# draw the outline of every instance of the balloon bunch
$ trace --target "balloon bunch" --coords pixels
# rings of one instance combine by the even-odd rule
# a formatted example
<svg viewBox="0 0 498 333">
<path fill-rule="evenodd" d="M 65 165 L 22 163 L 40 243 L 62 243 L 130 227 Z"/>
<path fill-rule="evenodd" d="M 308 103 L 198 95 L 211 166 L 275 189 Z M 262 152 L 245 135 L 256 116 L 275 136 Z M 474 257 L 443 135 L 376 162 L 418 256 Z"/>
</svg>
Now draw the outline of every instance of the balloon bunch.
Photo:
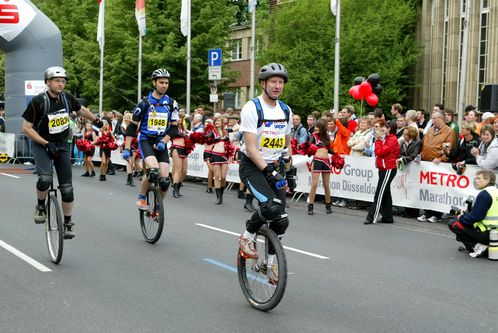
<svg viewBox="0 0 498 333">
<path fill-rule="evenodd" d="M 366 81 L 363 77 L 356 77 L 354 80 L 354 84 L 349 90 L 349 94 L 356 100 L 365 100 L 369 106 L 375 106 L 378 104 L 379 100 L 378 96 L 380 95 L 383 89 L 380 83 L 380 77 L 378 73 L 372 73 L 368 77 Z"/>
</svg>

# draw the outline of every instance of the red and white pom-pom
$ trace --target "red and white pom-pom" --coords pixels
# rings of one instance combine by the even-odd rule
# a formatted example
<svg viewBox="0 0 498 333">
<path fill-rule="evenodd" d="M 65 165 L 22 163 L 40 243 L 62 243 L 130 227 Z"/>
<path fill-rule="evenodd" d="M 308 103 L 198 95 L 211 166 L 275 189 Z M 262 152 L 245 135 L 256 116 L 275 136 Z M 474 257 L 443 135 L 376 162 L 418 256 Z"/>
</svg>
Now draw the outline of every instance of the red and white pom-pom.
<svg viewBox="0 0 498 333">
<path fill-rule="evenodd" d="M 185 148 L 184 148 L 187 155 L 188 155 L 193 151 L 195 147 L 195 143 L 187 137 L 185 137 L 184 140 Z"/>
<path fill-rule="evenodd" d="M 308 142 L 306 142 L 299 145 L 298 144 L 298 148 L 299 154 L 310 156 L 314 156 L 317 150 L 317 146 Z"/>
<path fill-rule="evenodd" d="M 89 152 L 92 148 L 91 142 L 88 140 L 84 139 L 80 139 L 76 141 L 76 145 L 79 151 L 85 152 Z"/>
<path fill-rule="evenodd" d="M 114 142 L 110 142 L 110 144 L 109 142 L 107 146 L 108 148 L 108 149 L 112 150 L 116 150 L 118 147 L 118 145 Z"/>
<path fill-rule="evenodd" d="M 292 155 L 300 154 L 299 153 L 297 139 L 293 138 L 292 140 L 291 138 L 291 145 Z"/>
<path fill-rule="evenodd" d="M 235 151 L 235 146 L 228 140 L 226 140 L 225 143 L 225 156 L 226 154 L 227 158 L 232 159 L 234 155 Z"/>
<path fill-rule="evenodd" d="M 205 140 L 205 134 L 200 132 L 194 132 L 190 134 L 190 140 L 195 144 L 204 144 Z"/>
<path fill-rule="evenodd" d="M 334 153 L 331 157 L 331 165 L 336 169 L 343 169 L 344 165 L 345 165 L 345 161 L 343 157 L 341 155 Z"/>
</svg>

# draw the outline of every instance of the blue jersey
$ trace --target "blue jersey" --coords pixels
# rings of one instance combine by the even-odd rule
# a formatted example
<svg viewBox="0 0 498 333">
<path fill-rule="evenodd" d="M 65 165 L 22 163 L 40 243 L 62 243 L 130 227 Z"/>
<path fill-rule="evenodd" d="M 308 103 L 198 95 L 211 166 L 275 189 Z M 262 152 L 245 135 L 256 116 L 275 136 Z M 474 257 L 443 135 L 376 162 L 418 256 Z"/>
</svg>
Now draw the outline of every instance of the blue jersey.
<svg viewBox="0 0 498 333">
<path fill-rule="evenodd" d="M 157 99 L 152 96 L 152 92 L 150 92 L 148 96 L 141 101 L 135 108 L 133 113 L 132 120 L 140 123 L 139 128 L 139 137 L 138 139 L 150 137 L 156 138 L 165 136 L 172 122 L 179 120 L 178 107 L 177 103 L 173 99 L 166 95 L 164 95 L 161 99 Z"/>
</svg>

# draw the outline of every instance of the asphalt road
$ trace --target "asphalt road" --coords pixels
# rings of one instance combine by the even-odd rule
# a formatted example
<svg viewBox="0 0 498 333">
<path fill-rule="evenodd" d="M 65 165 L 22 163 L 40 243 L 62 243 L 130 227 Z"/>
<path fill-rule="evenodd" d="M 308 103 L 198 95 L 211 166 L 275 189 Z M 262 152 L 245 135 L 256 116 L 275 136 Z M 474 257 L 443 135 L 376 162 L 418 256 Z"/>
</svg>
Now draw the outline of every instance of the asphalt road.
<svg viewBox="0 0 498 333">
<path fill-rule="evenodd" d="M 237 234 L 243 231 L 244 222 L 250 215 L 242 210 L 243 200 L 237 199 L 235 190 L 227 193 L 221 206 L 214 205 L 215 194 L 207 194 L 200 183 L 185 183 L 182 199 L 166 198 L 166 223 L 162 238 L 153 246 L 142 239 L 135 202 L 137 189 L 124 186 L 125 174 L 110 175 L 107 182 L 81 177 L 81 168 L 74 168 L 76 238 L 65 242 L 64 254 L 60 265 L 53 265 L 49 259 L 42 226 L 33 224 L 35 175 L 0 171 L 0 332 L 492 332 L 498 330 L 496 322 L 498 305 L 497 263 L 483 259 L 475 259 L 457 251 L 458 245 L 445 226 L 398 218 L 393 225 L 363 225 L 365 212 L 336 207 L 331 216 L 325 214 L 325 207 L 317 203 L 314 217 L 306 215 L 305 203 L 291 204 L 289 210 L 291 224 L 283 244 L 299 251 L 286 250 L 290 275 L 283 301 L 272 312 L 264 313 L 252 309 L 243 297 L 234 270 L 236 266 Z M 5 249 L 10 245 L 51 270 L 45 273 Z"/>
</svg>

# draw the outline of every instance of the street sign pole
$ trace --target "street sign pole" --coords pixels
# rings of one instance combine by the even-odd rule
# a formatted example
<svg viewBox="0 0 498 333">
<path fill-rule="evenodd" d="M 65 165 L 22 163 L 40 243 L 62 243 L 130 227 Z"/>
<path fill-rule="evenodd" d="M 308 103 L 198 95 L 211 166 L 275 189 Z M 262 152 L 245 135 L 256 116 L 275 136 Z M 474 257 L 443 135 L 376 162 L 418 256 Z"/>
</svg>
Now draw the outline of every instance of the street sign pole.
<svg viewBox="0 0 498 333">
<path fill-rule="evenodd" d="M 210 102 L 213 102 L 213 112 L 216 113 L 216 108 L 218 100 L 217 89 L 217 84 L 220 79 L 221 81 L 222 71 L 222 49 L 208 49 L 208 80 L 211 81 L 210 86 Z"/>
</svg>

